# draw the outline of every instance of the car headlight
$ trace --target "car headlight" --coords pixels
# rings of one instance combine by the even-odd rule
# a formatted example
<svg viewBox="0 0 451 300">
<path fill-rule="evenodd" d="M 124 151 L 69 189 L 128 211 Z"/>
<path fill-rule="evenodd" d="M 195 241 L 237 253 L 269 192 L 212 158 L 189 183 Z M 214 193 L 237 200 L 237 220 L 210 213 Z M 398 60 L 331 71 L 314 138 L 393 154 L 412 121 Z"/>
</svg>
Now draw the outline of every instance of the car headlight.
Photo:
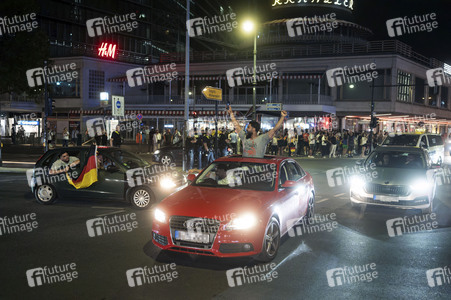
<svg viewBox="0 0 451 300">
<path fill-rule="evenodd" d="M 251 213 L 247 213 L 247 214 L 242 215 L 233 219 L 226 225 L 225 229 L 228 230 L 244 230 L 249 229 L 253 227 L 257 224 L 258 221 L 256 216 L 255 215 Z"/>
<path fill-rule="evenodd" d="M 160 186 L 164 189 L 170 189 L 175 187 L 176 185 L 174 181 L 171 178 L 165 177 L 160 180 Z"/>
<path fill-rule="evenodd" d="M 156 210 L 155 208 L 154 214 L 155 220 L 161 223 L 166 223 L 166 214 L 164 212 L 157 208 Z"/>
<path fill-rule="evenodd" d="M 432 186 L 432 184 L 425 179 L 416 179 L 410 186 L 410 188 L 412 192 L 421 193 L 427 194 L 431 188 Z"/>
<path fill-rule="evenodd" d="M 364 192 L 365 181 L 362 177 L 355 175 L 350 178 L 350 184 L 351 190 L 355 191 L 356 193 L 361 194 Z"/>
<path fill-rule="evenodd" d="M 160 153 L 160 150 L 157 150 L 153 153 L 156 155 Z"/>
</svg>

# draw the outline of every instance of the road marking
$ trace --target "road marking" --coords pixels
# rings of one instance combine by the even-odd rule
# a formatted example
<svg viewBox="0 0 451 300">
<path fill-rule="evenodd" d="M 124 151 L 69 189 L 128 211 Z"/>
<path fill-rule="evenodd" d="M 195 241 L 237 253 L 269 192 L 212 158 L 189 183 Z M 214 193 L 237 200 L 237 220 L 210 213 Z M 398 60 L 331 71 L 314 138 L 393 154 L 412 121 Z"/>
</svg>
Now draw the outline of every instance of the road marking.
<svg viewBox="0 0 451 300">
<path fill-rule="evenodd" d="M 302 243 L 291 253 L 278 264 L 269 272 L 264 276 L 266 276 L 270 275 L 273 272 L 283 264 L 283 263 L 292 258 L 306 252 L 310 252 L 313 250 L 307 246 L 303 240 Z M 267 276 L 266 278 L 268 278 Z"/>
<path fill-rule="evenodd" d="M 330 200 L 329 198 L 326 198 L 322 199 L 318 201 L 315 202 L 318 203 L 319 203 Z"/>
<path fill-rule="evenodd" d="M 334 197 L 339 197 L 345 195 L 345 193 L 342 193 L 334 195 Z"/>
<path fill-rule="evenodd" d="M 90 208 L 94 208 L 109 209 L 115 209 L 116 210 L 121 208 L 115 207 L 110 207 L 104 206 L 106 207 L 98 206 L 93 206 Z"/>
<path fill-rule="evenodd" d="M 115 211 L 108 213 L 104 214 L 96 215 L 98 217 L 110 215 L 120 213 L 125 212 L 125 210 L 118 210 L 120 211 Z"/>
</svg>

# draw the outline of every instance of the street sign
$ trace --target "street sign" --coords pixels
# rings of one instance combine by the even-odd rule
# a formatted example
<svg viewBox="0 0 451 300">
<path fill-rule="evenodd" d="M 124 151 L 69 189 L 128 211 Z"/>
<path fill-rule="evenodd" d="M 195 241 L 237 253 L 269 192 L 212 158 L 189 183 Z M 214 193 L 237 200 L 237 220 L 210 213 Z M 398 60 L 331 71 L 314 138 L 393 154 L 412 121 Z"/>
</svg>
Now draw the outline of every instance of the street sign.
<svg viewBox="0 0 451 300">
<path fill-rule="evenodd" d="M 138 120 L 140 120 L 144 117 L 143 116 L 141 113 L 136 116 Z"/>
<path fill-rule="evenodd" d="M 209 86 L 207 86 L 202 90 L 202 94 L 205 98 L 209 100 L 222 101 L 222 89 Z"/>
<path fill-rule="evenodd" d="M 266 106 L 266 110 L 269 111 L 281 111 L 282 109 L 282 103 L 267 103 Z"/>
<path fill-rule="evenodd" d="M 122 96 L 116 96 L 112 95 L 112 114 L 113 116 L 117 116 L 124 117 L 125 107 L 124 101 L 124 97 Z"/>
</svg>

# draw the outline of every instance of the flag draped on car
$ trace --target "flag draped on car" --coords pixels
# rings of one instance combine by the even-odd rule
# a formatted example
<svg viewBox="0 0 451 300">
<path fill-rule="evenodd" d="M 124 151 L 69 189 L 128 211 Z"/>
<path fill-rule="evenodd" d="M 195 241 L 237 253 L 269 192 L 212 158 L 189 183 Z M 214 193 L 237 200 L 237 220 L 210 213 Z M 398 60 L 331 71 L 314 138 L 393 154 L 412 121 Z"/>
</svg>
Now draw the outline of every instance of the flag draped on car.
<svg viewBox="0 0 451 300">
<path fill-rule="evenodd" d="M 94 182 L 98 181 L 97 164 L 97 146 L 92 145 L 88 153 L 85 166 L 84 166 L 80 175 L 76 179 L 72 179 L 66 172 L 67 179 L 69 183 L 77 189 L 86 188 L 92 185 Z"/>
</svg>

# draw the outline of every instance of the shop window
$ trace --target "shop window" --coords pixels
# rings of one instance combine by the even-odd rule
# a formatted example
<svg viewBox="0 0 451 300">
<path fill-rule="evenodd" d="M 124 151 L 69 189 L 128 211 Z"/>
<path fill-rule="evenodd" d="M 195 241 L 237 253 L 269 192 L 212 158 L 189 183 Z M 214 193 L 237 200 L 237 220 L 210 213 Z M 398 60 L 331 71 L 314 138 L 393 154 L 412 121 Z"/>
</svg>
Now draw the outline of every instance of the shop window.
<svg viewBox="0 0 451 300">
<path fill-rule="evenodd" d="M 441 97 L 440 106 L 443 108 L 448 108 L 448 87 L 442 86 L 441 89 Z"/>
<path fill-rule="evenodd" d="M 105 88 L 104 89 L 105 81 L 105 75 L 104 71 L 93 70 L 89 70 L 89 98 L 92 99 L 98 99 L 100 95 L 100 92 L 103 92 Z"/>
<path fill-rule="evenodd" d="M 403 102 L 412 102 L 412 75 L 408 73 L 402 71 L 398 71 L 397 84 L 398 85 L 397 100 Z"/>
</svg>

